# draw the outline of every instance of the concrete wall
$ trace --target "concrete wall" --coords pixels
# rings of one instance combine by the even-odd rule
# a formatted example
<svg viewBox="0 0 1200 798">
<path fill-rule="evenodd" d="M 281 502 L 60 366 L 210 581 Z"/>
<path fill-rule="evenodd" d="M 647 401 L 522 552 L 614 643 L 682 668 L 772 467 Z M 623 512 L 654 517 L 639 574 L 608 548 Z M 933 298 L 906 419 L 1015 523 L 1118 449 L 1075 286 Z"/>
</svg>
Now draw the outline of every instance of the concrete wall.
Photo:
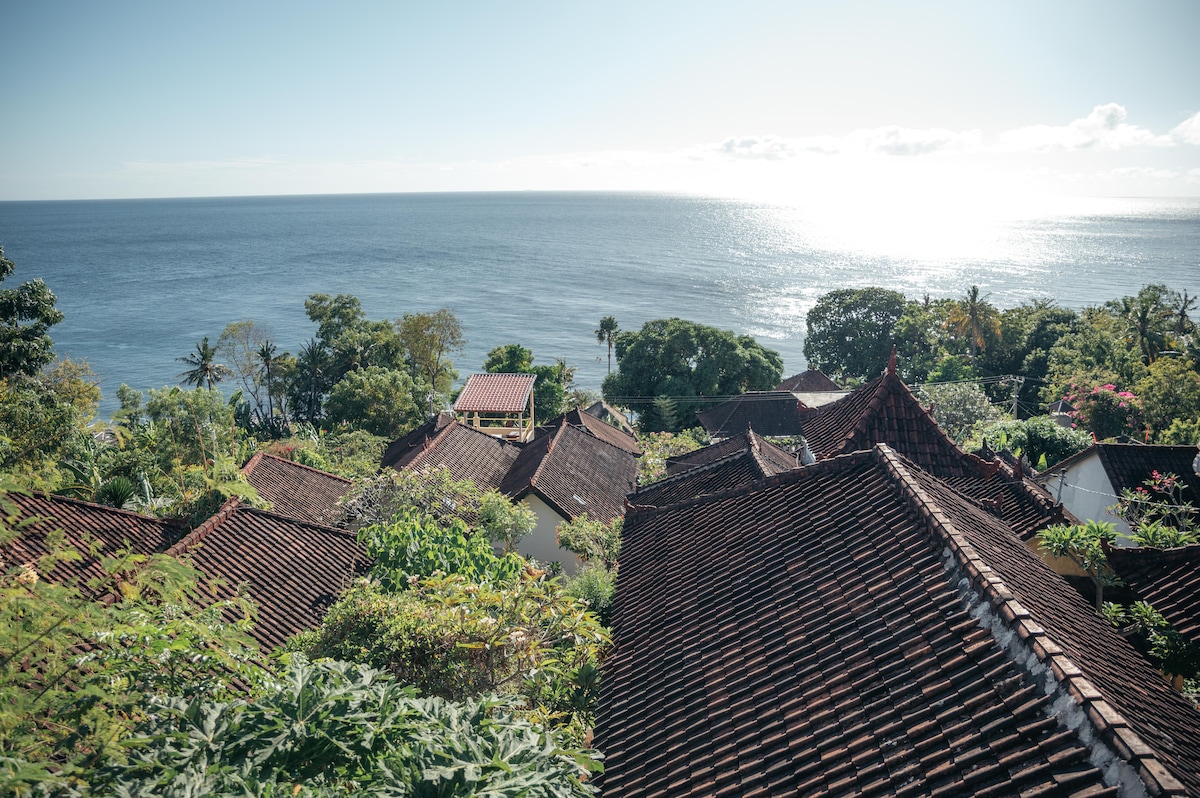
<svg viewBox="0 0 1200 798">
<path fill-rule="evenodd" d="M 1097 453 L 1093 453 L 1068 469 L 1065 475 L 1057 474 L 1045 483 L 1047 490 L 1082 521 L 1092 520 L 1112 522 L 1120 534 L 1127 535 L 1131 532 L 1126 522 L 1107 512 L 1107 508 L 1117 503 L 1112 486 Z M 1119 544 L 1128 545 L 1128 541 L 1118 540 Z"/>
<path fill-rule="evenodd" d="M 556 541 L 555 531 L 558 525 L 565 520 L 549 505 L 532 492 L 521 501 L 533 511 L 537 519 L 537 523 L 533 531 L 519 543 L 518 549 L 522 555 L 536 559 L 544 566 L 554 561 L 562 562 L 564 574 L 575 574 L 581 564 L 573 553 L 560 548 Z"/>
</svg>

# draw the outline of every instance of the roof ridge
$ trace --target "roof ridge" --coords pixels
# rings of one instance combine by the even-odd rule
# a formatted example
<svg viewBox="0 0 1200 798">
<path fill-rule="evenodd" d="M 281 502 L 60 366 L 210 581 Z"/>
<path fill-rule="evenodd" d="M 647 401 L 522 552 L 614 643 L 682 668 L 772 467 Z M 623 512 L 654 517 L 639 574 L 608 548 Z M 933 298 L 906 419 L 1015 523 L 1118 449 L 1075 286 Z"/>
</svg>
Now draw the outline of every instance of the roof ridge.
<svg viewBox="0 0 1200 798">
<path fill-rule="evenodd" d="M 349 484 L 353 482 L 351 479 L 286 458 L 266 452 L 259 451 L 247 463 L 243 468 L 243 474 L 248 476 L 250 472 L 246 470 L 252 462 L 259 458 L 268 458 L 289 466 L 305 470 Z M 261 459 L 257 460 L 261 465 Z"/>
<path fill-rule="evenodd" d="M 546 449 L 538 463 L 537 467 L 529 479 L 529 488 L 535 489 L 538 480 L 546 466 L 546 463 L 555 447 L 556 441 L 559 435 L 563 434 L 564 428 L 570 426 L 569 424 L 562 424 L 550 435 L 546 445 Z"/>
<path fill-rule="evenodd" d="M 334 533 L 338 535 L 357 542 L 357 535 L 345 529 L 304 519 L 282 514 L 270 509 L 254 507 L 248 505 L 240 507 L 240 511 L 258 515 L 262 515 L 319 530 Z"/>
<path fill-rule="evenodd" d="M 216 512 L 171 547 L 165 553 L 170 556 L 179 557 L 210 534 L 215 529 L 235 512 L 241 503 L 239 497 L 234 496 L 227 499 Z"/>
<path fill-rule="evenodd" d="M 99 503 L 42 490 L 35 490 L 24 491 L 27 496 L 53 501 L 62 501 L 73 505 L 95 509 L 144 520 L 171 525 L 182 526 L 181 519 L 162 518 Z M 10 491 L 9 496 L 20 496 L 20 491 Z"/>
<path fill-rule="evenodd" d="M 431 436 L 427 434 L 424 438 L 419 451 L 407 465 L 412 467 L 421 465 L 421 461 L 427 454 L 435 449 L 437 444 L 445 437 L 449 435 L 449 431 L 457 426 L 461 426 L 467 429 L 472 429 L 454 419 L 439 429 L 434 430 L 435 434 Z"/>
<path fill-rule="evenodd" d="M 911 501 L 937 539 L 947 546 L 943 559 L 953 583 L 953 571 L 958 571 L 965 579 L 956 581 L 971 614 L 982 627 L 990 629 L 995 640 L 1015 664 L 1050 694 L 1059 693 L 1057 717 L 1060 723 L 1069 723 L 1059 701 L 1067 697 L 1083 714 L 1078 723 L 1087 722 L 1096 734 L 1089 747 L 1100 745 L 1130 752 L 1128 758 L 1118 753 L 1112 760 L 1123 765 L 1128 776 L 1136 777 L 1157 794 L 1186 795 L 1186 789 L 1163 764 L 1155 752 L 1128 723 L 1125 717 L 1098 689 L 1066 652 L 1019 602 L 1000 576 L 984 560 L 976 548 L 911 473 L 905 460 L 885 444 L 878 444 L 871 450 L 892 476 L 901 495 Z M 1034 668 L 1031 659 L 1037 659 L 1042 672 Z M 1012 634 L 1000 635 L 996 627 L 1000 627 Z M 1058 686 L 1057 690 L 1050 689 L 1051 682 Z M 991 611 L 981 609 L 985 603 Z"/>
<path fill-rule="evenodd" d="M 653 516 L 665 512 L 687 507 L 715 502 L 754 490 L 809 478 L 826 470 L 842 467 L 857 460 L 864 461 L 872 457 L 872 449 L 854 451 L 829 457 L 807 466 L 802 466 L 777 474 L 766 476 L 750 483 L 660 506 L 634 504 L 626 500 L 627 513 L 631 511 L 637 515 Z M 699 465 L 696 469 L 708 467 Z"/>
</svg>

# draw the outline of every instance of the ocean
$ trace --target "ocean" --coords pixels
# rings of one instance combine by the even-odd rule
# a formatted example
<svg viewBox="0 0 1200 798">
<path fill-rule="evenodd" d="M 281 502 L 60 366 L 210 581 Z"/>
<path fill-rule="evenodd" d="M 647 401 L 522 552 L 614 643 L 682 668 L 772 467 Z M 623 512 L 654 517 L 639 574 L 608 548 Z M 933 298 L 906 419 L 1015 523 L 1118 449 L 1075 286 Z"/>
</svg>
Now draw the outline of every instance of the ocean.
<svg viewBox="0 0 1200 798">
<path fill-rule="evenodd" d="M 751 335 L 783 355 L 786 375 L 803 370 L 804 315 L 820 295 L 835 288 L 883 286 L 913 297 L 961 297 L 973 283 L 1001 309 L 1044 296 L 1074 310 L 1126 295 L 1153 281 L 1200 296 L 1200 198 L 1079 200 L 1003 209 L 946 203 L 938 209 L 862 206 L 805 208 L 743 200 L 632 193 L 521 192 L 79 201 L 0 202 L 0 244 L 17 269 L 4 288 L 40 276 L 57 296 L 66 320 L 51 331 L 59 354 L 88 361 L 101 380 L 104 418 L 116 408 L 115 391 L 122 382 L 141 389 L 177 384 L 181 358 L 205 335 L 214 342 L 228 322 L 249 319 L 269 328 L 280 349 L 294 352 L 316 332 L 304 313 L 303 300 L 313 292 L 354 294 L 372 320 L 449 307 L 462 321 L 469 344 L 453 361 L 462 378 L 480 369 L 489 349 L 514 341 L 532 349 L 537 364 L 563 359 L 577 368 L 576 383 L 596 390 L 606 371 L 606 351 L 593 334 L 602 316 L 615 316 L 622 330 L 637 329 L 646 320 L 675 316 Z"/>
</svg>

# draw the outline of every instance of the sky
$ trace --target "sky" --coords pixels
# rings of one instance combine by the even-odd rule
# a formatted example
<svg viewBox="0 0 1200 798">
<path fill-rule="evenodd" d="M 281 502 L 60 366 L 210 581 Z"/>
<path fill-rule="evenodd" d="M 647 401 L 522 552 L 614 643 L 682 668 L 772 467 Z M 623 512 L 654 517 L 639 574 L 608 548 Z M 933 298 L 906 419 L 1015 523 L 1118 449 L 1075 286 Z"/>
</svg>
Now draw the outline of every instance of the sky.
<svg viewBox="0 0 1200 798">
<path fill-rule="evenodd" d="M 591 2 L 231 2 L 8 0 L 0 5 L 0 200 L 504 190 L 630 190 L 755 197 L 802 203 L 872 200 L 894 202 L 936 197 L 1199 196 L 1200 188 L 1200 2 L 1083 0 L 896 2 L 790 0 Z"/>
</svg>

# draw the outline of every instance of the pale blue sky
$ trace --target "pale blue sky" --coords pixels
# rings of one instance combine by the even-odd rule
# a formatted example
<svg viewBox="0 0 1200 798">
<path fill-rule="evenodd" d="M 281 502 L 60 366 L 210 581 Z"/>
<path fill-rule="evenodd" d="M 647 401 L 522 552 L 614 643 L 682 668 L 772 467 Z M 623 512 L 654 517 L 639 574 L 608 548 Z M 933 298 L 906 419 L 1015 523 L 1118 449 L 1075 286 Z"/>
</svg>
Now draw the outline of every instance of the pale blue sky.
<svg viewBox="0 0 1200 798">
<path fill-rule="evenodd" d="M 809 201 L 832 194 L 892 197 L 977 191 L 991 196 L 1098 195 L 1200 195 L 1200 1 L 1080 2 L 700 2 L 410 3 L 388 2 L 7 2 L 0 9 L 0 199 L 30 199 L 512 189 L 634 189 L 746 195 Z"/>
</svg>

